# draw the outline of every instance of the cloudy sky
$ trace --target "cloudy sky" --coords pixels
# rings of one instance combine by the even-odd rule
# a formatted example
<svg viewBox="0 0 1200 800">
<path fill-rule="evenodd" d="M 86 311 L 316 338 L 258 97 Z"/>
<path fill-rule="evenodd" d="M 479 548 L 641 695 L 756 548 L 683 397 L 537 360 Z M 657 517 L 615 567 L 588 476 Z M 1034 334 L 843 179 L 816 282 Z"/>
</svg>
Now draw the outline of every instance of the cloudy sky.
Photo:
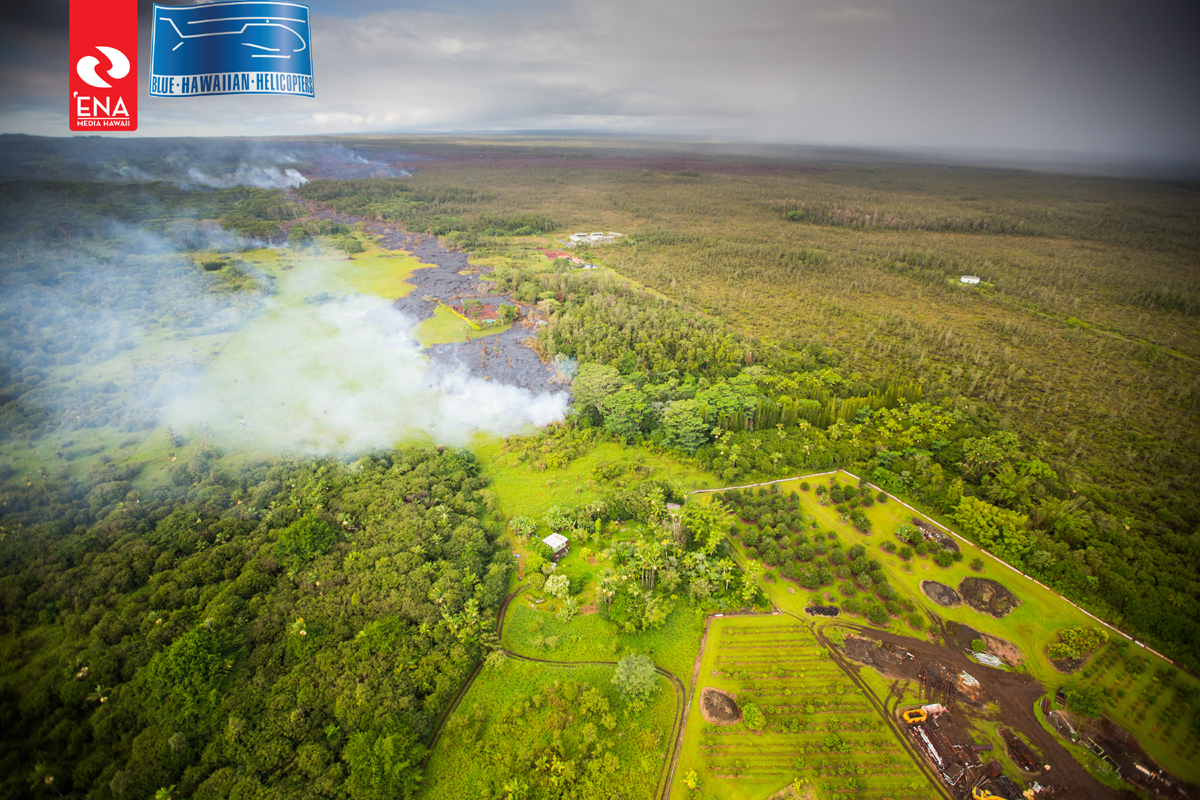
<svg viewBox="0 0 1200 800">
<path fill-rule="evenodd" d="M 1030 152 L 1200 162 L 1200 3 L 1153 0 L 690 0 L 595 0 L 591 2 L 446 0 L 311 0 L 316 99 L 269 97 L 148 98 L 150 3 L 141 2 L 140 135 L 258 135 L 307 133 L 567 130 L 690 135 L 715 139 L 897 149 L 936 148 L 1009 153 Z M 5 4 L 0 16 L 0 131 L 67 136 L 67 0 Z"/>
</svg>

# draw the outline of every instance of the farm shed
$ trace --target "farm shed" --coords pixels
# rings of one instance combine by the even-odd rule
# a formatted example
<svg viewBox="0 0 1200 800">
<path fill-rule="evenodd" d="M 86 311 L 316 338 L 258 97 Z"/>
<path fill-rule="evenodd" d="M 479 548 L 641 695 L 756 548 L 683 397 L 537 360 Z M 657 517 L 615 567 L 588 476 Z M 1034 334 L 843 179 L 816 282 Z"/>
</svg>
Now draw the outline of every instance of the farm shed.
<svg viewBox="0 0 1200 800">
<path fill-rule="evenodd" d="M 569 552 L 569 540 L 563 535 L 557 533 L 553 533 L 541 540 L 552 550 L 552 557 L 555 562 L 559 560 Z"/>
</svg>

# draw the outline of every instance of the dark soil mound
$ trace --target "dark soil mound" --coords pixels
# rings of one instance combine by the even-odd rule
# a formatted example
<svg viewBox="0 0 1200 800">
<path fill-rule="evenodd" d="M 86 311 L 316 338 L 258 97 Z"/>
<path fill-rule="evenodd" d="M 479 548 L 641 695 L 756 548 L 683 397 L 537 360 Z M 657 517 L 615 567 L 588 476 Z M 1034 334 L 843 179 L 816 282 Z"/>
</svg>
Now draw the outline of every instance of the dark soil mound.
<svg viewBox="0 0 1200 800">
<path fill-rule="evenodd" d="M 702 716 L 706 722 L 719 725 L 731 725 L 741 721 L 742 717 L 740 710 L 734 699 L 724 692 L 718 689 L 706 686 L 702 691 L 700 702 L 700 708 Z"/>
<path fill-rule="evenodd" d="M 972 608 L 979 612 L 986 613 L 998 618 L 1004 617 L 1021 604 L 1021 600 L 1004 586 L 990 579 L 968 577 L 961 580 L 958 590 Z"/>
<path fill-rule="evenodd" d="M 954 643 L 962 649 L 968 651 L 972 650 L 971 643 L 976 640 L 982 640 L 986 637 L 980 632 L 963 624 L 953 623 L 947 623 L 946 627 L 948 631 L 952 631 Z"/>
<path fill-rule="evenodd" d="M 812 606 L 805 609 L 806 613 L 810 615 L 817 616 L 835 617 L 839 615 L 840 611 L 839 606 Z"/>
<path fill-rule="evenodd" d="M 920 587 L 927 597 L 943 607 L 955 607 L 961 604 L 962 600 L 961 596 L 951 587 L 935 581 L 929 581 L 927 580 L 920 583 Z"/>
</svg>

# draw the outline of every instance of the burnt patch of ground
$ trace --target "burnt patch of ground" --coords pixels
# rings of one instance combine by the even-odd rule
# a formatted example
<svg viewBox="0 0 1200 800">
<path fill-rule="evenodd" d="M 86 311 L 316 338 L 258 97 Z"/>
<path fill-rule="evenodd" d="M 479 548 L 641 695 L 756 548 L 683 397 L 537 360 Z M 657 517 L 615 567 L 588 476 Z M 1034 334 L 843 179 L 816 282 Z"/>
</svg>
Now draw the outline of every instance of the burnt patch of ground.
<svg viewBox="0 0 1200 800">
<path fill-rule="evenodd" d="M 920 587 L 925 595 L 934 602 L 941 606 L 950 608 L 955 607 L 961 604 L 962 600 L 961 596 L 951 587 L 935 581 L 924 580 L 920 582 Z"/>
<path fill-rule="evenodd" d="M 732 725 L 741 721 L 742 717 L 740 709 L 734 699 L 726 693 L 713 687 L 706 687 L 701 691 L 700 706 L 701 715 L 706 722 L 718 725 Z"/>
<path fill-rule="evenodd" d="M 1048 659 L 1052 666 L 1059 672 L 1065 674 L 1071 674 L 1078 671 L 1084 665 L 1084 659 Z"/>
<path fill-rule="evenodd" d="M 1022 604 L 1021 600 L 1003 585 L 993 580 L 984 578 L 969 577 L 964 579 L 959 583 L 958 591 L 970 606 L 977 611 L 999 618 L 1003 617 Z"/>
<path fill-rule="evenodd" d="M 958 552 L 960 548 L 957 542 L 954 538 L 940 529 L 924 520 L 915 516 L 911 518 L 912 524 L 922 531 L 924 538 L 939 545 L 944 549 L 951 552 Z"/>
</svg>

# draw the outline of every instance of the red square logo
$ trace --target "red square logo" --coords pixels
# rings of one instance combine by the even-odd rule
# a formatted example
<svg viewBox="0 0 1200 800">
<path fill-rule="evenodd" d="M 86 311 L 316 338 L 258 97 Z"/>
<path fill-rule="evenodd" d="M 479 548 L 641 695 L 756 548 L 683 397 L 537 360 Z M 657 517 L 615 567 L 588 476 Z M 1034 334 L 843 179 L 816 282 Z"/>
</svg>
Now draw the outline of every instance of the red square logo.
<svg viewBox="0 0 1200 800">
<path fill-rule="evenodd" d="M 85 132 L 132 131 L 137 129 L 138 78 L 137 71 L 137 0 L 70 0 L 70 130 Z"/>
</svg>

